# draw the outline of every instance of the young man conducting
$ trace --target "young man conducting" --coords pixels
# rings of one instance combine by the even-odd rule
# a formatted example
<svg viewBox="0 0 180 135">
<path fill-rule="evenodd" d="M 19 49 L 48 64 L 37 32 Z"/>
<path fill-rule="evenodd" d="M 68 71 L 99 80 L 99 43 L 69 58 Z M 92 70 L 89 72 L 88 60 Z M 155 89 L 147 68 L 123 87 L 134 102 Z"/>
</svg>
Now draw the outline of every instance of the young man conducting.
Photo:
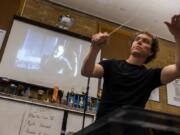
<svg viewBox="0 0 180 135">
<path fill-rule="evenodd" d="M 92 36 L 92 44 L 90 48 L 89 52 L 84 61 L 81 71 L 83 76 L 92 77 L 97 77 L 99 78 L 104 77 L 104 81 L 103 88 L 102 97 L 98 112 L 97 113 L 97 119 L 101 118 L 114 110 L 125 105 L 129 105 L 144 108 L 145 105 L 149 97 L 152 90 L 157 87 L 161 85 L 166 84 L 180 76 L 180 15 L 176 15 L 172 17 L 171 22 L 165 22 L 170 32 L 174 37 L 176 45 L 176 55 L 175 64 L 169 65 L 162 68 L 151 68 L 147 69 L 144 64 L 149 62 L 155 57 L 158 50 L 158 42 L 156 38 L 152 34 L 145 32 L 141 32 L 136 36 L 131 44 L 130 55 L 127 60 L 108 60 L 102 61 L 96 65 L 95 61 L 98 53 L 107 42 L 109 37 L 108 33 L 99 33 Z"/>
</svg>

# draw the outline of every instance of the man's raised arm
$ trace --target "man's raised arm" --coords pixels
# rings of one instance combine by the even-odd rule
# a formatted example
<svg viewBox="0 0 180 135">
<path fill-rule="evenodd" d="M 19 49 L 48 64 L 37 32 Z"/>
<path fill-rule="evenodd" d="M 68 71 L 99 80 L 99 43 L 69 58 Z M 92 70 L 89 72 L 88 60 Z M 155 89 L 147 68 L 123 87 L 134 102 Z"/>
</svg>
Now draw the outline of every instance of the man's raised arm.
<svg viewBox="0 0 180 135">
<path fill-rule="evenodd" d="M 81 70 L 81 74 L 88 77 L 102 77 L 103 75 L 103 68 L 100 64 L 96 64 L 96 62 L 95 64 L 96 58 L 99 52 L 102 48 L 103 46 L 107 44 L 107 41 L 109 36 L 106 32 L 104 33 L 99 33 L 92 36 L 92 44 L 88 53 L 83 62 L 83 64 Z"/>
<path fill-rule="evenodd" d="M 169 22 L 165 22 L 165 23 L 167 26 L 170 32 L 174 37 L 176 44 L 176 51 L 175 64 L 166 66 L 164 67 L 161 73 L 161 82 L 164 84 L 166 84 L 170 82 L 171 81 L 172 81 L 178 77 L 180 77 L 180 15 L 177 15 L 173 16 L 170 23 Z"/>
</svg>

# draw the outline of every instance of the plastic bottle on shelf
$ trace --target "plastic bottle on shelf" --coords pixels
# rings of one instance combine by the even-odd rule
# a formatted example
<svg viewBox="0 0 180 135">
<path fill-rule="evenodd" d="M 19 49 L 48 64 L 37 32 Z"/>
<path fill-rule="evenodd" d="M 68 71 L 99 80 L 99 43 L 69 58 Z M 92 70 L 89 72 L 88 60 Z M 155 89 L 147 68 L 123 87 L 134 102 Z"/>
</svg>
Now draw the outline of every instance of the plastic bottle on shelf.
<svg viewBox="0 0 180 135">
<path fill-rule="evenodd" d="M 64 92 L 63 90 L 59 90 L 58 92 L 59 102 L 61 105 L 62 101 L 62 100 Z"/>
<path fill-rule="evenodd" d="M 9 91 L 10 85 L 10 80 L 7 78 L 2 78 L 2 85 L 1 83 L 2 87 L 2 90 L 3 88 L 2 92 L 9 94 L 10 90 Z"/>
<path fill-rule="evenodd" d="M 80 108 L 83 108 L 84 106 L 84 97 L 82 96 L 80 96 L 80 99 L 79 104 Z"/>
<path fill-rule="evenodd" d="M 58 94 L 59 88 L 56 84 L 53 89 L 52 102 L 57 102 Z"/>
<path fill-rule="evenodd" d="M 63 90 L 63 96 L 61 100 L 61 104 L 66 105 L 67 105 L 67 96 L 65 92 L 65 90 Z M 67 94 L 68 94 L 68 93 L 67 92 Z"/>
<path fill-rule="evenodd" d="M 19 96 L 23 96 L 24 94 L 24 85 L 20 84 L 18 84 L 16 91 L 16 95 Z"/>
<path fill-rule="evenodd" d="M 16 94 L 16 90 L 17 86 L 16 85 L 12 83 L 11 85 L 10 83 L 10 94 L 15 95 Z"/>
<path fill-rule="evenodd" d="M 70 94 L 70 107 L 74 107 L 74 99 L 75 93 L 74 92 L 74 88 L 72 88 Z"/>
<path fill-rule="evenodd" d="M 39 89 L 38 92 L 38 100 L 43 100 L 43 98 L 44 90 Z"/>
<path fill-rule="evenodd" d="M 30 97 L 30 87 L 29 87 L 25 90 L 24 95 L 26 97 Z"/>
</svg>

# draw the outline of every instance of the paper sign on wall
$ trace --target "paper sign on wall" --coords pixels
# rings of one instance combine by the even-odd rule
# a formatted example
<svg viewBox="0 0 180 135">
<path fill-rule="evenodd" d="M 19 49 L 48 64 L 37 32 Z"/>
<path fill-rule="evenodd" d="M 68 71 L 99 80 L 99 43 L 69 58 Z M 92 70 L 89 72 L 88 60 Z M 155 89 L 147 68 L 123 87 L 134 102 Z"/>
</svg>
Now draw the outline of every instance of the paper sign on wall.
<svg viewBox="0 0 180 135">
<path fill-rule="evenodd" d="M 6 31 L 7 30 L 4 30 L 0 29 L 0 49 L 2 45 L 5 37 Z"/>
<path fill-rule="evenodd" d="M 167 85 L 167 101 L 169 105 L 176 105 L 174 106 L 180 107 L 180 79 L 177 79 L 173 81 L 168 84 Z"/>
<path fill-rule="evenodd" d="M 150 96 L 149 99 L 155 101 L 159 102 L 160 101 L 159 96 L 159 88 L 160 87 L 156 88 L 152 91 Z"/>
</svg>

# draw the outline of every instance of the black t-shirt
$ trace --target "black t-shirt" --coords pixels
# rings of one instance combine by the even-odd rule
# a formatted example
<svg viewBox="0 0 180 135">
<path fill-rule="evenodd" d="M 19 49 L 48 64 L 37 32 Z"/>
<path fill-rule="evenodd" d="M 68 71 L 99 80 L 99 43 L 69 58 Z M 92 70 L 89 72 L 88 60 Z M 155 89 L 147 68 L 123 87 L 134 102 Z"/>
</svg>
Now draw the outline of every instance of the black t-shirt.
<svg viewBox="0 0 180 135">
<path fill-rule="evenodd" d="M 99 108 L 97 115 L 97 119 L 103 116 L 116 109 L 125 105 L 137 106 L 143 108 L 144 108 L 145 105 L 150 95 L 152 90 L 161 85 L 160 76 L 161 72 L 161 68 L 156 68 L 152 69 L 152 68 L 148 69 L 147 70 L 145 66 L 140 66 L 127 63 L 125 60 L 106 60 L 100 62 L 104 69 L 104 80 L 102 96 L 101 102 Z"/>
</svg>

